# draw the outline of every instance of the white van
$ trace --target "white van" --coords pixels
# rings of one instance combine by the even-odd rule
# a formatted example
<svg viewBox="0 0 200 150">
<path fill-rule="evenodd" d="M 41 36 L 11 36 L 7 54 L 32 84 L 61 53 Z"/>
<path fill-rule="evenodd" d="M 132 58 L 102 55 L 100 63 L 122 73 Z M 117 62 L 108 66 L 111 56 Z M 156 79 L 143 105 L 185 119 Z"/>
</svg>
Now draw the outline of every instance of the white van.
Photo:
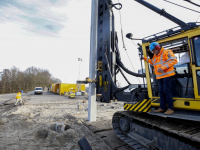
<svg viewBox="0 0 200 150">
<path fill-rule="evenodd" d="M 35 87 L 34 94 L 43 94 L 43 90 L 42 87 Z"/>
</svg>

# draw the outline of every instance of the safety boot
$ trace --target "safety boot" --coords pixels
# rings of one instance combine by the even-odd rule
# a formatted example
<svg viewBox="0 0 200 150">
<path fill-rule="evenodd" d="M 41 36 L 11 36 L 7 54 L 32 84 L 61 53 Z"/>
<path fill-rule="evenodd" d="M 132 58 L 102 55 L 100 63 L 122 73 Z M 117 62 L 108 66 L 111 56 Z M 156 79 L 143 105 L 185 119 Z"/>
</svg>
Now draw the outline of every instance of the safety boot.
<svg viewBox="0 0 200 150">
<path fill-rule="evenodd" d="M 160 108 L 158 108 L 158 109 L 153 111 L 153 112 L 158 113 L 164 112 L 165 111 Z"/>
<path fill-rule="evenodd" d="M 163 114 L 170 115 L 171 115 L 175 112 L 173 110 L 169 109 Z"/>
</svg>

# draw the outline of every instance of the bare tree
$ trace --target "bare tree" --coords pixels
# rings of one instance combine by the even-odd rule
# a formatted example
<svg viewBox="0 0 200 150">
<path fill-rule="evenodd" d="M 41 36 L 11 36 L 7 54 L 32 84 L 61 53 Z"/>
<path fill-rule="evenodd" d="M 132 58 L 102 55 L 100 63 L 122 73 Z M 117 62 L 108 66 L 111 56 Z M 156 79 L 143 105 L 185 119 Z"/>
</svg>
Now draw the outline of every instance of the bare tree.
<svg viewBox="0 0 200 150">
<path fill-rule="evenodd" d="M 18 90 L 28 91 L 35 90 L 33 89 L 37 86 L 44 87 L 51 87 L 49 86 L 53 83 L 60 83 L 61 81 L 62 80 L 52 77 L 52 76 L 48 70 L 44 69 L 37 68 L 32 66 L 32 67 L 27 68 L 24 72 L 21 72 L 18 68 L 14 67 L 13 66 L 10 70 L 8 69 L 4 70 L 2 73 L 2 77 L 0 81 L 0 93 L 4 94 L 5 93 L 14 93 L 20 91 Z"/>
<path fill-rule="evenodd" d="M 9 93 L 10 82 L 10 78 L 9 77 L 10 73 L 9 69 L 4 69 L 2 75 L 2 89 L 1 93 L 4 94 L 5 93 Z"/>
</svg>

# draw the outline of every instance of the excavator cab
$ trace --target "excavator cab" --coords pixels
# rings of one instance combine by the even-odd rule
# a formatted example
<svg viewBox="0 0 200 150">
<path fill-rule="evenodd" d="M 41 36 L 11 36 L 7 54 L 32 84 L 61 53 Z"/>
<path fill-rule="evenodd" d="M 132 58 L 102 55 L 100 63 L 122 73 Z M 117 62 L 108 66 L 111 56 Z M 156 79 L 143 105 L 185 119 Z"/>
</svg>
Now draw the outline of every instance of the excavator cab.
<svg viewBox="0 0 200 150">
<path fill-rule="evenodd" d="M 184 33 L 171 37 L 156 41 L 163 47 L 166 49 L 169 49 L 173 51 L 177 59 L 178 63 L 174 66 L 176 74 L 173 78 L 171 85 L 171 92 L 173 97 L 174 103 L 174 109 L 196 110 L 200 110 L 200 87 L 198 87 L 200 78 L 200 51 L 199 53 L 200 47 L 200 29 L 199 27 L 191 31 L 191 30 Z M 159 87 L 158 80 L 156 80 L 155 73 L 151 71 L 153 67 L 145 62 L 145 69 L 147 80 L 148 95 L 152 100 L 151 104 L 152 108 L 159 107 L 160 100 L 159 97 Z M 142 47 L 144 56 L 152 57 L 153 56 L 149 50 L 149 42 L 147 43 L 143 43 Z"/>
</svg>

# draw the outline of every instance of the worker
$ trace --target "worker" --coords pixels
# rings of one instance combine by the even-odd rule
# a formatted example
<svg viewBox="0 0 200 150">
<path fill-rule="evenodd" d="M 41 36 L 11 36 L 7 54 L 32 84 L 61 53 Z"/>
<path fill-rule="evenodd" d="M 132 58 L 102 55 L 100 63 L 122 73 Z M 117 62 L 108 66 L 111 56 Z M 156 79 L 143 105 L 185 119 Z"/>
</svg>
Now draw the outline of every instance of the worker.
<svg viewBox="0 0 200 150">
<path fill-rule="evenodd" d="M 16 98 L 16 102 L 14 106 L 18 106 L 17 105 L 20 100 L 21 105 L 23 102 L 21 98 L 21 93 L 23 93 L 23 91 L 21 90 L 17 93 Z"/>
<path fill-rule="evenodd" d="M 160 102 L 160 107 L 156 110 L 154 110 L 155 113 L 159 113 L 164 112 L 164 114 L 169 115 L 173 114 L 174 113 L 173 104 L 173 100 L 172 95 L 170 91 L 170 89 L 172 78 L 175 74 L 175 71 L 173 66 L 177 63 L 177 60 L 174 54 L 171 50 L 165 50 L 162 46 L 161 48 L 157 42 L 152 42 L 149 47 L 149 49 L 154 55 L 152 59 L 145 57 L 141 58 L 143 59 L 149 63 L 154 66 L 154 70 L 156 75 L 156 79 L 158 79 L 159 83 Z M 166 103 L 168 107 L 167 112 L 166 110 Z"/>
<path fill-rule="evenodd" d="M 71 95 L 73 92 L 73 88 L 71 88 L 70 93 Z"/>
</svg>

